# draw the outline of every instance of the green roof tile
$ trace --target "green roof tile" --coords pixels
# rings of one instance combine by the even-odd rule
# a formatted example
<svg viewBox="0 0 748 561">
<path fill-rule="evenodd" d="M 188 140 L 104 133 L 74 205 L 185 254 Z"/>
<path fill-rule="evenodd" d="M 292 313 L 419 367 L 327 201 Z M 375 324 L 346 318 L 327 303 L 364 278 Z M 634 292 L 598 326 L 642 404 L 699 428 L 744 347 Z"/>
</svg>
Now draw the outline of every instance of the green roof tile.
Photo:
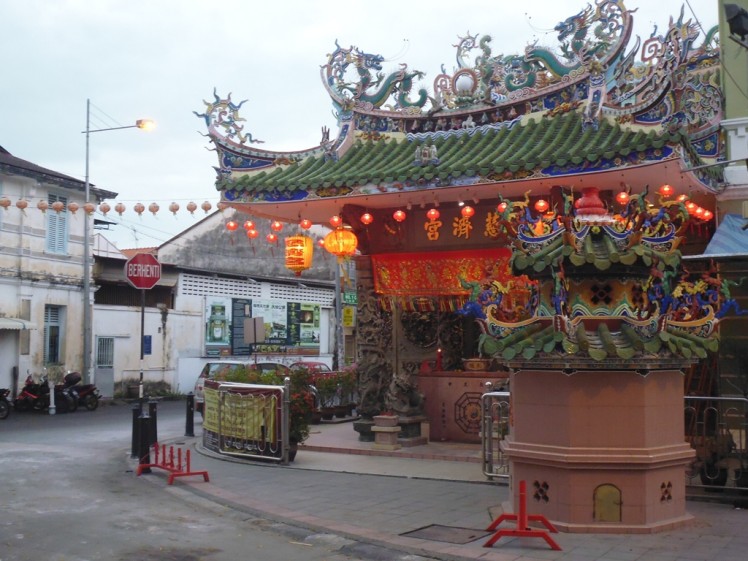
<svg viewBox="0 0 748 561">
<path fill-rule="evenodd" d="M 603 120 L 597 130 L 592 127 L 583 130 L 581 116 L 576 113 L 568 113 L 551 118 L 533 119 L 524 124 L 516 124 L 510 128 L 477 130 L 471 135 L 455 134 L 433 140 L 412 142 L 402 138 L 383 140 L 358 141 L 337 161 L 318 155 L 291 165 L 244 175 L 238 178 L 221 179 L 216 183 L 219 189 L 233 188 L 261 199 L 264 192 L 283 191 L 313 191 L 321 185 L 353 186 L 382 181 L 415 181 L 437 177 L 443 181 L 476 174 L 487 175 L 493 172 L 500 174 L 508 170 L 513 172 L 573 164 L 579 165 L 586 161 L 594 162 L 602 158 L 609 159 L 683 140 L 680 132 L 668 133 L 633 131 L 618 124 Z M 415 146 L 431 142 L 437 146 L 440 163 L 436 167 L 428 169 L 414 165 Z"/>
</svg>

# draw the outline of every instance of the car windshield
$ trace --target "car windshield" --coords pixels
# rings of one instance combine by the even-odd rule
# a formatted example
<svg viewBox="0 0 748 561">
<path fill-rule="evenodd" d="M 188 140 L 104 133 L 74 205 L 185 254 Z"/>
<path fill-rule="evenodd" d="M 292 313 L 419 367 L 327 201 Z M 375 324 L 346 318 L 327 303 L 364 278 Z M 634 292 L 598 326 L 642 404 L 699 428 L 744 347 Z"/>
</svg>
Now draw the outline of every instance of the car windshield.
<svg viewBox="0 0 748 561">
<path fill-rule="evenodd" d="M 292 370 L 302 369 L 306 369 L 311 372 L 320 373 L 329 372 L 333 371 L 325 363 L 319 362 L 298 362 L 291 365 Z"/>
<path fill-rule="evenodd" d="M 275 371 L 283 373 L 288 371 L 288 367 L 282 364 L 276 363 L 258 363 L 254 364 L 250 364 L 249 367 L 254 368 L 263 372 L 271 372 Z"/>
</svg>

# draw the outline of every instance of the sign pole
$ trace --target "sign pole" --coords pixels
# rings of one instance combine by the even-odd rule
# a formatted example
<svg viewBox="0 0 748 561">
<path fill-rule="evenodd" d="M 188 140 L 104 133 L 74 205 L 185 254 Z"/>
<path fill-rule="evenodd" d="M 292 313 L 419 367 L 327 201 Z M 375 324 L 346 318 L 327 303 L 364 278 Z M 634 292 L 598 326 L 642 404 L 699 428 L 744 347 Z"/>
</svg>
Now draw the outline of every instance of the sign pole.
<svg viewBox="0 0 748 561">
<path fill-rule="evenodd" d="M 144 406 L 144 344 L 146 291 L 154 287 L 161 278 L 161 266 L 154 254 L 142 253 L 133 256 L 125 264 L 125 276 L 132 287 L 141 290 L 140 353 L 139 395 L 138 404 L 140 410 L 137 425 L 133 430 L 137 432 L 138 454 L 139 465 L 150 464 L 150 455 L 151 438 L 155 436 L 155 425 L 151 430 L 151 419 L 148 412 Z M 147 473 L 151 470 L 146 467 L 143 472 Z M 132 442 L 136 441 L 134 434 Z"/>
<path fill-rule="evenodd" d="M 143 378 L 144 374 L 144 326 L 146 291 L 145 289 L 141 289 L 141 306 L 140 329 L 140 364 L 139 387 L 139 399 L 141 414 L 142 414 L 144 410 L 143 406 L 144 400 L 144 382 Z"/>
</svg>

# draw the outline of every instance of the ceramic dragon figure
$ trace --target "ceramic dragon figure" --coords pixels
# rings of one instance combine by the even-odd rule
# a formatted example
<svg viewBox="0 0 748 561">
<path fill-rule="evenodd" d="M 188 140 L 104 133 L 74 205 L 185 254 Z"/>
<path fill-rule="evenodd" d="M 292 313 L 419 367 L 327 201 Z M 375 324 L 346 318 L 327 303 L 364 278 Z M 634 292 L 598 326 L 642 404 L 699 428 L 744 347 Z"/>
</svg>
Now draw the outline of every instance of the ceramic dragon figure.
<svg viewBox="0 0 748 561">
<path fill-rule="evenodd" d="M 409 70 L 406 64 L 401 64 L 400 68 L 386 75 L 382 70 L 383 56 L 364 52 L 356 47 L 342 48 L 336 41 L 336 49 L 329 55 L 327 64 L 322 67 L 325 78 L 324 82 L 334 99 L 344 107 L 352 103 L 362 104 L 364 107 L 379 108 L 389 101 L 393 101 L 395 109 L 422 108 L 428 101 L 427 90 L 420 88 L 417 99 L 411 99 L 410 95 L 415 81 L 423 77 L 424 73 L 417 70 Z M 353 70 L 355 79 L 350 79 Z"/>
</svg>

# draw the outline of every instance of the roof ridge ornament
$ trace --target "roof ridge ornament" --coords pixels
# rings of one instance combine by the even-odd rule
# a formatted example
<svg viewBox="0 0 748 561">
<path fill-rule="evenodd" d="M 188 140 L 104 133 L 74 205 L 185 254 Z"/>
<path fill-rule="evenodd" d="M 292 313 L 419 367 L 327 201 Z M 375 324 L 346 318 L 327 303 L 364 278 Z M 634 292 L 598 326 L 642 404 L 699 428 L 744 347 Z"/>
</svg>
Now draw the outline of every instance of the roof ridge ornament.
<svg viewBox="0 0 748 561">
<path fill-rule="evenodd" d="M 252 134 L 244 131 L 244 125 L 239 124 L 247 120 L 239 116 L 239 109 L 247 100 L 242 100 L 238 105 L 232 102 L 230 92 L 224 100 L 217 93 L 215 86 L 213 91 L 214 102 L 203 101 L 206 107 L 204 113 L 192 112 L 204 120 L 209 132 L 209 137 L 218 136 L 231 141 L 237 141 L 242 145 L 247 143 L 254 144 L 260 144 L 266 141 L 253 138 Z"/>
</svg>

